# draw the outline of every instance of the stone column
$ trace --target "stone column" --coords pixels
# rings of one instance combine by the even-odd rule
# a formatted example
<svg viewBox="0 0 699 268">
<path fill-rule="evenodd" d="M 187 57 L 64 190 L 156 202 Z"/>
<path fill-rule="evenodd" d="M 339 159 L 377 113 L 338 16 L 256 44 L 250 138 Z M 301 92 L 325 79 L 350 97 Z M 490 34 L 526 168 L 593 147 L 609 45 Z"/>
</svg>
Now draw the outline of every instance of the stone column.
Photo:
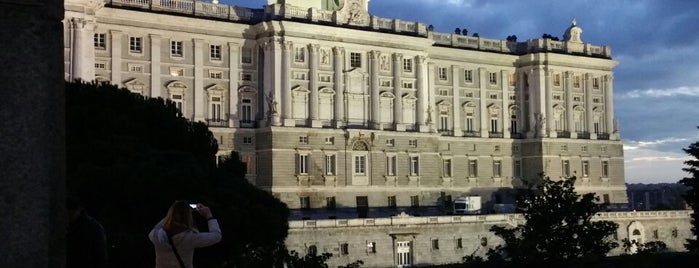
<svg viewBox="0 0 699 268">
<path fill-rule="evenodd" d="M 279 73 L 281 77 L 281 85 L 280 85 L 282 104 L 282 112 L 281 117 L 283 120 L 283 126 L 295 126 L 295 120 L 292 115 L 292 97 L 290 85 L 290 69 L 292 42 L 288 41 L 280 41 L 281 49 L 281 69 Z M 276 43 L 275 46 L 276 49 Z"/>
<path fill-rule="evenodd" d="M 527 70 L 528 76 L 526 77 L 528 89 L 529 94 L 529 98 L 527 102 L 528 110 L 528 118 L 529 122 L 527 136 L 529 138 L 533 138 L 541 136 L 542 127 L 543 121 L 541 118 L 542 114 L 538 111 L 537 106 L 538 100 L 539 90 L 536 85 L 538 85 L 537 80 L 538 82 L 538 71 L 534 71 L 538 68 L 535 67 Z"/>
<path fill-rule="evenodd" d="M 401 93 L 402 85 L 401 76 L 403 55 L 399 53 L 395 53 L 392 55 L 393 59 L 393 64 L 392 68 L 393 74 L 394 99 L 393 108 L 395 128 L 396 131 L 405 131 L 405 126 L 402 119 L 402 91 Z"/>
<path fill-rule="evenodd" d="M 334 88 L 335 94 L 334 109 L 334 113 L 335 127 L 338 128 L 345 126 L 344 100 L 343 74 L 344 70 L 343 68 L 344 58 L 344 48 L 340 47 L 333 47 L 333 54 L 334 76 Z"/>
<path fill-rule="evenodd" d="M 258 89 L 258 94 L 263 94 L 262 102 L 257 104 L 258 109 L 255 120 L 262 118 L 261 126 L 281 126 L 281 117 L 279 107 L 281 104 L 281 93 L 278 88 L 279 80 L 274 74 L 279 67 L 276 60 L 280 57 L 275 49 L 277 45 L 272 39 L 259 43 L 259 44 L 263 51 L 263 80 L 263 85 L 261 89 Z M 230 74 L 232 75 L 239 76 L 239 74 Z M 257 116 L 261 113 L 261 117 Z"/>
<path fill-rule="evenodd" d="M 454 136 L 459 137 L 463 135 L 461 125 L 463 119 L 461 115 L 461 104 L 459 84 L 460 79 L 459 72 L 459 66 L 455 65 L 451 65 L 452 75 L 451 74 L 453 96 L 452 103 L 452 112 L 453 118 L 452 116 L 453 122 L 452 127 Z"/>
<path fill-rule="evenodd" d="M 427 92 L 428 104 L 426 108 L 427 115 L 426 116 L 426 128 L 432 133 L 436 133 L 438 126 L 436 108 L 436 96 L 435 89 L 436 91 L 435 70 L 435 65 L 433 62 L 429 62 L 427 68 L 428 85 Z"/>
<path fill-rule="evenodd" d="M 319 98 L 317 82 L 318 80 L 318 72 L 319 56 L 318 58 L 319 45 L 315 44 L 308 45 L 310 74 L 309 75 L 309 89 L 310 91 L 309 110 L 311 121 L 311 126 L 314 128 L 322 128 L 322 122 L 319 118 Z"/>
<path fill-rule="evenodd" d="M 90 81 L 94 80 L 95 76 L 94 64 L 95 60 L 94 46 L 93 42 L 95 25 L 94 21 L 90 21 L 82 18 L 71 18 L 71 24 L 73 33 L 72 56 L 71 64 L 72 70 L 71 75 L 72 79 L 81 79 L 85 81 Z"/>
<path fill-rule="evenodd" d="M 154 34 L 149 34 L 151 49 L 151 79 L 150 83 L 151 93 L 151 97 L 157 98 L 162 96 L 161 73 L 161 52 L 160 54 L 161 46 L 161 36 Z M 118 53 L 121 54 L 121 49 Z M 112 59 L 114 61 L 114 55 Z"/>
<path fill-rule="evenodd" d="M 607 75 L 600 78 L 605 80 L 603 84 L 605 92 L 604 100 L 605 108 L 605 132 L 609 134 L 611 140 L 618 140 L 617 134 L 618 134 L 616 130 L 614 125 L 613 96 L 613 75 Z"/>
<path fill-rule="evenodd" d="M 65 267 L 65 234 L 67 220 L 65 209 L 65 108 L 63 28 L 64 4 L 59 0 L 29 1 L 0 1 L 0 29 L 0 37 L 3 41 L 0 51 L 0 60 L 3 64 L 0 79 L 4 83 L 0 94 L 0 166 L 0 237 L 3 241 L 0 245 L 0 267 Z M 84 65 L 91 65 L 94 69 L 94 61 L 85 61 Z M 92 36 L 89 36 L 88 46 L 92 47 Z"/>
<path fill-rule="evenodd" d="M 207 101 L 205 98 L 206 95 L 204 91 L 203 84 L 203 78 L 204 51 L 203 47 L 204 45 L 202 39 L 193 39 L 194 51 L 194 118 L 195 121 L 204 121 L 206 117 L 206 111 Z"/>
<path fill-rule="evenodd" d="M 592 84 L 590 80 L 591 78 L 589 75 L 585 74 L 583 83 L 584 90 L 585 94 L 586 104 L 586 117 L 587 129 L 590 135 L 590 139 L 596 139 L 597 135 L 594 131 L 594 123 L 593 125 L 594 120 L 593 103 Z"/>
<path fill-rule="evenodd" d="M 544 110 L 546 114 L 546 123 L 547 127 L 546 128 L 548 137 L 557 137 L 554 121 L 553 103 L 552 90 L 552 80 L 551 76 L 553 71 L 545 67 L 541 70 L 544 72 L 544 76 L 545 98 L 543 107 L 541 107 L 543 112 Z"/>
<path fill-rule="evenodd" d="M 416 126 L 420 132 L 428 132 L 429 130 L 425 124 L 427 111 L 426 110 L 429 105 L 428 96 L 429 82 L 427 77 L 428 73 L 427 69 L 426 58 L 425 56 L 417 56 L 415 59 L 416 65 L 417 87 L 417 91 L 416 118 Z"/>
<path fill-rule="evenodd" d="M 370 85 L 370 101 L 371 105 L 370 118 L 370 122 L 369 127 L 375 129 L 382 129 L 380 117 L 380 113 L 379 80 L 379 59 L 381 54 L 380 51 L 371 51 L 367 54 L 369 54 Z"/>
<path fill-rule="evenodd" d="M 502 106 L 502 128 L 503 138 L 509 139 L 511 137 L 510 132 L 510 122 L 509 99 L 509 73 L 507 70 L 503 70 L 500 72 L 502 84 L 501 82 Z"/>
<path fill-rule="evenodd" d="M 479 111 L 480 117 L 480 127 L 481 137 L 485 138 L 489 137 L 489 117 L 487 103 L 487 83 L 489 83 L 489 76 L 488 78 L 489 73 L 487 69 L 481 67 L 478 69 L 479 73 L 479 98 L 480 102 L 479 107 L 480 113 Z"/>
<path fill-rule="evenodd" d="M 573 90 L 571 78 L 571 72 L 566 72 L 563 74 L 564 78 L 563 90 L 566 95 L 566 121 L 567 129 L 570 133 L 570 138 L 577 139 L 577 132 L 575 129 L 574 117 L 573 106 L 574 105 L 573 98 Z"/>
<path fill-rule="evenodd" d="M 123 35 L 121 31 L 115 30 L 110 30 L 110 35 L 111 39 L 110 43 L 111 55 L 111 62 L 110 66 L 111 72 L 111 83 L 120 87 L 123 87 L 122 74 L 122 59 Z M 151 93 L 155 89 L 151 84 Z"/>
<path fill-rule="evenodd" d="M 229 61 L 228 59 L 229 67 L 229 98 L 228 102 L 229 110 L 228 118 L 229 122 L 229 126 L 236 128 L 239 127 L 240 122 L 238 113 L 240 108 L 238 108 L 239 102 L 238 98 L 239 94 L 238 91 L 239 71 L 240 55 L 239 53 L 240 49 L 239 44 L 234 42 L 229 42 L 228 47 Z"/>
<path fill-rule="evenodd" d="M 527 85 L 525 81 L 523 72 L 516 72 L 517 86 L 515 90 L 516 98 L 516 105 L 517 103 L 519 113 L 517 114 L 518 128 L 518 133 L 523 136 L 526 129 L 528 132 L 528 126 L 526 125 L 528 122 L 528 118 L 525 113 L 526 102 L 525 99 L 525 94 L 524 90 Z"/>
</svg>

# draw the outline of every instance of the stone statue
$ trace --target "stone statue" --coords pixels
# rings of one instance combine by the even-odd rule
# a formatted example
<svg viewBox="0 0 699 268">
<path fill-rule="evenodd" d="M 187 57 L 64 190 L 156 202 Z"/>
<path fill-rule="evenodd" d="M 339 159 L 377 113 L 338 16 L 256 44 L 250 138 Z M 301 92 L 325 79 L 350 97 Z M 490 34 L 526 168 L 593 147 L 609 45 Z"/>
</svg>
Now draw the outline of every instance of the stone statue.
<svg viewBox="0 0 699 268">
<path fill-rule="evenodd" d="M 326 49 L 321 49 L 321 64 L 327 65 L 328 63 L 329 65 L 329 51 Z"/>
</svg>

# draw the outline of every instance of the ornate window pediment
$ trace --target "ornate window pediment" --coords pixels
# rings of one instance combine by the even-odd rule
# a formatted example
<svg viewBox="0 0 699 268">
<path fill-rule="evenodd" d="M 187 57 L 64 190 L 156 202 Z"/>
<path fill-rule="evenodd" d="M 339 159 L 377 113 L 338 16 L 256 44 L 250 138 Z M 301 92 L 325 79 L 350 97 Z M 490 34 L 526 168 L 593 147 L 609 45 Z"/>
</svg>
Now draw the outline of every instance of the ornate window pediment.
<svg viewBox="0 0 699 268">
<path fill-rule="evenodd" d="M 449 111 L 452 105 L 451 103 L 445 100 L 443 100 L 437 103 L 437 108 L 438 106 L 439 111 Z"/>
<path fill-rule="evenodd" d="M 184 94 L 187 89 L 188 88 L 186 84 L 183 82 L 175 80 L 176 81 L 171 81 L 171 82 L 167 84 L 166 88 L 168 88 L 170 94 Z"/>
<path fill-rule="evenodd" d="M 301 86 L 297 86 L 293 88 L 292 89 L 292 95 L 296 96 L 300 96 L 307 95 L 311 92 L 306 88 Z"/>
<path fill-rule="evenodd" d="M 110 82 L 111 81 L 107 78 L 103 76 L 99 75 L 98 74 L 95 78 L 95 81 L 99 83 L 105 83 L 109 84 Z M 136 80 L 135 78 L 134 80 Z"/>
<path fill-rule="evenodd" d="M 414 95 L 410 94 L 404 94 L 402 97 L 403 102 L 407 104 L 413 104 L 417 102 L 417 98 Z"/>
<path fill-rule="evenodd" d="M 471 113 L 475 112 L 475 108 L 477 107 L 475 103 L 471 102 L 467 102 L 462 105 L 462 107 L 463 111 L 467 113 Z"/>
<path fill-rule="evenodd" d="M 333 96 L 335 95 L 335 91 L 332 89 L 328 87 L 324 87 L 319 89 L 319 93 L 321 97 L 328 97 Z"/>
<path fill-rule="evenodd" d="M 223 96 L 225 92 L 225 88 L 222 87 L 216 84 L 212 84 L 212 85 L 208 87 L 205 89 L 207 92 L 209 96 Z"/>
<path fill-rule="evenodd" d="M 488 111 L 491 116 L 491 117 L 495 117 L 499 116 L 500 113 L 502 109 L 501 108 L 501 107 L 495 104 L 490 104 L 492 105 L 488 106 Z"/>
<path fill-rule="evenodd" d="M 125 87 L 129 90 L 134 93 L 141 94 L 143 94 L 146 87 L 146 84 L 141 81 L 138 79 L 134 78 L 124 83 Z"/>
<path fill-rule="evenodd" d="M 394 96 L 391 92 L 385 91 L 380 93 L 380 98 L 385 99 L 393 99 L 395 98 L 395 94 Z"/>
</svg>

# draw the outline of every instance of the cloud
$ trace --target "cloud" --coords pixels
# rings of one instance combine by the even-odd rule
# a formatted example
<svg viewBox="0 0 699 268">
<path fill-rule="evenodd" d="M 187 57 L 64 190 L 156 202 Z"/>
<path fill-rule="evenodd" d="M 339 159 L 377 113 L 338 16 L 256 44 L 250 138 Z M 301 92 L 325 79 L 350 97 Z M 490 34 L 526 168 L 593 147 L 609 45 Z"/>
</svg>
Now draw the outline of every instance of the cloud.
<svg viewBox="0 0 699 268">
<path fill-rule="evenodd" d="M 665 97 L 682 96 L 686 96 L 699 97 L 699 87 L 694 87 L 682 86 L 682 87 L 662 89 L 654 89 L 634 90 L 624 93 L 618 97 L 623 98 L 639 98 L 643 97 L 656 98 Z"/>
<path fill-rule="evenodd" d="M 683 142 L 683 143 L 689 140 L 688 138 L 677 138 L 669 137 L 669 138 L 647 141 L 629 141 L 625 142 L 624 147 L 625 150 L 632 150 L 641 148 L 654 147 L 657 145 L 660 145 L 670 143 L 674 143 Z"/>
</svg>

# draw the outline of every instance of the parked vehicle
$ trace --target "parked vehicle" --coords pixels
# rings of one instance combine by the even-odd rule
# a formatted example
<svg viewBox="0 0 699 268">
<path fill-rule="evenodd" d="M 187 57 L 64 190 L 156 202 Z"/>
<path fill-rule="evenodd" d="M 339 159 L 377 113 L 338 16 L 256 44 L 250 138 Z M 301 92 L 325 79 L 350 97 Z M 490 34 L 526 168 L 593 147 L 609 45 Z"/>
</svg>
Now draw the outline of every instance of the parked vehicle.
<svg viewBox="0 0 699 268">
<path fill-rule="evenodd" d="M 467 196 L 465 197 L 459 197 L 453 201 L 453 214 L 481 214 L 481 196 Z"/>
</svg>

